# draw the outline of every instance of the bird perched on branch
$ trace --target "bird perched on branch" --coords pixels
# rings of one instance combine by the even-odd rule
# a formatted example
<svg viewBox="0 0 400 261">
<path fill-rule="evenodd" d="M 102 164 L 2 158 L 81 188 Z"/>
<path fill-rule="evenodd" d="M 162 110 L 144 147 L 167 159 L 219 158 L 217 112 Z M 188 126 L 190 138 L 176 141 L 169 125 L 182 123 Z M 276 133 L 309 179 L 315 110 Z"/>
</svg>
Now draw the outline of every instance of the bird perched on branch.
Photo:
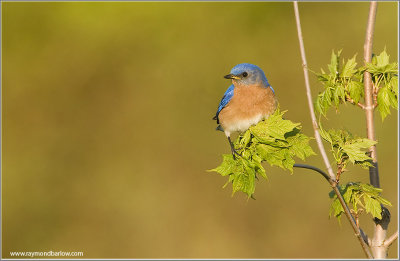
<svg viewBox="0 0 400 261">
<path fill-rule="evenodd" d="M 235 149 L 230 137 L 231 133 L 236 131 L 241 132 L 245 131 L 251 126 L 256 124 L 270 115 L 274 112 L 277 106 L 277 102 L 273 88 L 270 85 L 262 69 L 255 65 L 247 63 L 237 64 L 231 71 L 230 74 L 224 76 L 224 78 L 232 80 L 232 85 L 229 86 L 219 104 L 214 120 L 217 120 L 218 125 L 217 130 L 223 131 L 227 137 L 230 145 L 233 157 L 235 158 L 235 154 L 240 155 Z"/>
</svg>

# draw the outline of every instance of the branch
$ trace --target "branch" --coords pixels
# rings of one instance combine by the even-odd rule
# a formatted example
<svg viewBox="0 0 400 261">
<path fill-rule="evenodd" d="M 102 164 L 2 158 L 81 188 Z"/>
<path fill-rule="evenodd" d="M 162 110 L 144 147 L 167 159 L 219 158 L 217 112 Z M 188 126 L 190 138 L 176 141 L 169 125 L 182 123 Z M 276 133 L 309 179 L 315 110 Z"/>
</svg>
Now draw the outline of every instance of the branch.
<svg viewBox="0 0 400 261">
<path fill-rule="evenodd" d="M 358 239 L 364 251 L 364 252 L 369 259 L 373 259 L 373 257 L 369 250 L 369 240 L 367 236 L 363 231 L 363 230 L 358 227 L 356 221 L 352 215 L 339 190 L 336 186 L 332 186 L 332 187 L 344 210 L 346 216 L 351 224 L 356 236 Z"/>
<path fill-rule="evenodd" d="M 377 95 L 379 91 L 379 85 L 378 87 L 373 83 L 372 82 L 373 88 L 373 109 L 375 109 L 376 108 L 378 104 L 377 99 Z M 380 77 L 379 75 L 378 82 Z"/>
<path fill-rule="evenodd" d="M 384 245 L 385 247 L 389 247 L 397 238 L 398 240 L 398 231 L 397 231 L 393 234 L 389 237 L 389 238 L 384 241 Z"/>
<path fill-rule="evenodd" d="M 338 198 L 353 229 L 365 253 L 368 258 L 373 258 L 370 252 L 367 244 L 368 240 L 363 232 L 358 228 L 353 216 L 351 214 L 349 209 L 344 200 L 337 187 L 335 175 L 330 164 L 319 133 L 319 127 L 315 115 L 312 98 L 308 72 L 307 68 L 307 64 L 302 34 L 299 14 L 297 1 L 294 1 L 294 8 L 298 35 L 304 75 L 305 79 L 305 84 L 308 101 L 308 104 L 314 130 L 314 135 L 320 151 L 322 157 L 325 165 L 328 171 L 329 177 L 329 182 L 334 190 Z"/>
<path fill-rule="evenodd" d="M 376 97 L 378 90 L 379 82 L 375 87 L 373 83 L 371 74 L 365 70 L 364 75 L 365 104 L 366 108 L 365 111 L 367 127 L 367 138 L 371 140 L 375 140 L 374 117 L 374 109 L 377 105 Z M 390 221 L 390 215 L 389 211 L 382 211 L 382 220 L 374 219 L 375 224 L 374 233 L 372 240 L 371 248 L 374 258 L 386 258 L 387 254 L 387 247 L 385 247 L 385 241 L 388 225 Z M 369 13 L 364 47 L 364 64 L 370 63 L 372 59 L 372 52 L 374 28 L 377 9 L 377 2 L 375 1 L 370 3 Z M 369 148 L 371 158 L 373 162 L 373 166 L 369 168 L 370 183 L 375 187 L 379 188 L 380 186 L 378 166 L 376 145 L 374 145 Z M 393 238 L 397 237 L 395 233 Z"/>
<path fill-rule="evenodd" d="M 357 103 L 351 98 L 348 96 L 346 96 L 346 101 L 347 101 L 353 104 L 353 105 L 357 105 L 358 106 L 364 110 L 365 110 L 365 105 L 359 102 Z"/>
<path fill-rule="evenodd" d="M 293 167 L 301 168 L 305 168 L 308 169 L 313 170 L 319 173 L 329 182 L 331 181 L 330 176 L 326 173 L 320 169 L 316 167 L 310 165 L 304 164 L 294 164 Z"/>
<path fill-rule="evenodd" d="M 343 166 L 343 157 L 340 162 L 340 163 L 337 164 L 337 169 L 336 180 L 336 184 L 339 184 L 341 173 L 345 172 L 344 171 Z"/>
<path fill-rule="evenodd" d="M 309 108 L 313 126 L 314 130 L 314 135 L 319 149 L 325 165 L 328 171 L 329 177 L 330 175 L 330 180 L 335 180 L 336 178 L 331 166 L 322 142 L 322 140 L 319 131 L 319 127 L 316 118 L 312 98 L 307 67 L 307 63 L 306 59 L 304 46 L 299 14 L 298 9 L 297 1 L 294 1 L 294 5 L 296 20 L 300 49 L 303 65 L 302 63 L 305 80 L 306 90 Z"/>
<path fill-rule="evenodd" d="M 344 209 L 347 217 L 353 220 L 360 232 L 356 232 L 356 235 L 358 235 L 364 240 L 365 244 L 370 245 L 371 241 L 359 226 L 357 220 L 356 221 L 350 213 L 352 213 L 351 212 L 346 204 L 343 199 L 337 187 L 332 185 L 333 188 L 334 186 L 335 193 L 338 197 L 341 202 Z M 332 184 L 329 175 L 320 169 L 316 167 L 310 165 L 304 164 L 294 164 L 293 167 L 310 169 L 315 171 L 319 173 L 331 184 Z"/>
<path fill-rule="evenodd" d="M 371 74 L 366 70 L 364 73 L 364 87 L 365 95 L 364 100 L 366 117 L 367 129 L 367 138 L 371 140 L 375 140 L 374 119 L 374 103 L 373 99 L 374 93 L 372 78 Z M 366 35 L 365 39 L 364 48 L 364 63 L 366 64 L 371 62 L 372 58 L 372 54 L 373 38 L 374 28 L 377 6 L 377 2 L 371 2 L 370 7 L 367 25 Z M 377 157 L 376 146 L 374 145 L 369 148 L 374 167 L 369 167 L 370 181 L 371 185 L 378 188 L 380 187 L 378 167 L 377 164 Z"/>
</svg>

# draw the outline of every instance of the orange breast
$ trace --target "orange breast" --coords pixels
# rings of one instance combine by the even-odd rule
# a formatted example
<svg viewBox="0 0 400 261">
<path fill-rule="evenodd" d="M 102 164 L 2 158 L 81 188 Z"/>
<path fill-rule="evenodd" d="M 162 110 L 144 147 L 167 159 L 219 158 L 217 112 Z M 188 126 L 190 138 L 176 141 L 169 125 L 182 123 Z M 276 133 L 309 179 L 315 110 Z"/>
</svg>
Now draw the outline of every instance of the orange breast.
<svg viewBox="0 0 400 261">
<path fill-rule="evenodd" d="M 237 85 L 234 90 L 234 96 L 225 108 L 219 113 L 219 121 L 224 130 L 229 133 L 235 131 L 244 131 L 252 125 L 267 117 L 275 111 L 277 104 L 277 102 L 274 94 L 270 88 L 266 88 L 255 85 L 249 86 L 245 86 Z"/>
</svg>

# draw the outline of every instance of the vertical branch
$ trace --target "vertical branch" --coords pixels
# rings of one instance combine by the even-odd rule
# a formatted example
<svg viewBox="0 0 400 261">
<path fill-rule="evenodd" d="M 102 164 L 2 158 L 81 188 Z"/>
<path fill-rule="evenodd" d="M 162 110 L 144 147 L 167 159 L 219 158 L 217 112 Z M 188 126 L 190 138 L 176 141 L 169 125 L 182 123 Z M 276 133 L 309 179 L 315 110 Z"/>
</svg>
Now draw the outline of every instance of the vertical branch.
<svg viewBox="0 0 400 261">
<path fill-rule="evenodd" d="M 304 46 L 302 34 L 300 21 L 298 9 L 297 1 L 294 1 L 294 5 L 296 20 L 300 49 L 302 59 L 302 63 L 305 80 L 306 90 L 308 102 L 314 133 L 318 147 L 331 180 L 335 180 L 336 178 L 331 166 L 325 150 L 323 144 L 319 131 L 319 126 L 316 119 L 312 98 L 310 86 L 309 81 L 309 77 L 307 68 L 307 64 Z"/>
<path fill-rule="evenodd" d="M 319 127 L 315 115 L 312 98 L 308 72 L 307 68 L 307 64 L 302 34 L 299 14 L 297 1 L 294 1 L 294 8 L 299 42 L 302 61 L 303 70 L 305 79 L 305 84 L 308 102 L 312 123 L 317 144 L 330 177 L 329 183 L 330 183 L 342 206 L 345 212 L 346 216 L 350 223 L 360 243 L 363 250 L 368 258 L 373 258 L 369 250 L 367 243 L 368 241 L 365 235 L 358 227 L 355 221 L 338 188 L 337 189 L 336 177 L 331 167 L 325 150 L 322 141 L 319 131 Z"/>
<path fill-rule="evenodd" d="M 390 214 L 388 210 L 382 207 L 382 220 L 374 219 L 375 224 L 374 235 L 371 241 L 371 248 L 374 258 L 386 258 L 389 245 L 385 244 L 387 229 L 390 222 Z M 376 99 L 376 93 L 375 93 L 371 75 L 368 71 L 364 71 L 364 78 L 365 102 L 365 107 L 367 131 L 367 135 L 368 139 L 375 140 L 374 117 L 374 102 Z M 375 21 L 377 9 L 377 2 L 373 0 L 370 5 L 364 48 L 364 64 L 371 63 L 372 57 L 373 38 Z M 380 187 L 378 166 L 376 146 L 374 145 L 369 148 L 370 155 L 374 166 L 369 168 L 370 182 L 374 187 Z"/>
<path fill-rule="evenodd" d="M 365 103 L 366 122 L 367 124 L 367 135 L 368 139 L 375 140 L 374 119 L 374 95 L 372 79 L 371 75 L 368 71 L 364 71 L 364 76 Z M 372 59 L 372 55 L 373 37 L 375 20 L 377 8 L 377 2 L 371 2 L 370 7 L 365 40 L 364 47 L 364 64 L 370 63 Z M 377 161 L 377 157 L 376 146 L 374 145 L 369 148 L 373 162 L 374 167 L 369 167 L 370 181 L 371 185 L 378 188 L 380 187 Z"/>
</svg>

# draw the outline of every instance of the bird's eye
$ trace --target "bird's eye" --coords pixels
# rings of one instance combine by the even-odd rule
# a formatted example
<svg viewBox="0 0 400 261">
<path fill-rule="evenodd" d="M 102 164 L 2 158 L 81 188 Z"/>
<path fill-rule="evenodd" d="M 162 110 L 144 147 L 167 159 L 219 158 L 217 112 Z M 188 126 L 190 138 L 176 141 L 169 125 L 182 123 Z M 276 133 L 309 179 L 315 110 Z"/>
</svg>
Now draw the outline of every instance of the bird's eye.
<svg viewBox="0 0 400 261">
<path fill-rule="evenodd" d="M 247 77 L 248 75 L 247 71 L 246 73 L 245 71 L 242 75 L 244 76 L 242 77 Z"/>
</svg>

